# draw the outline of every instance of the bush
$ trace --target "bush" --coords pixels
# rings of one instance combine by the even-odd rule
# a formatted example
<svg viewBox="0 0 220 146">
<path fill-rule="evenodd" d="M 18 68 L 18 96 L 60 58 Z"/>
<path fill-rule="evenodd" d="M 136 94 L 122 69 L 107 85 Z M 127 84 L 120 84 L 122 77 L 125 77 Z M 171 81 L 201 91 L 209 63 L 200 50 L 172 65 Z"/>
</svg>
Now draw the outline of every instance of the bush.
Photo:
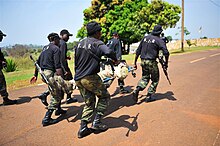
<svg viewBox="0 0 220 146">
<path fill-rule="evenodd" d="M 13 72 L 17 69 L 17 65 L 13 59 L 8 59 L 7 60 L 6 59 L 7 65 L 4 69 L 5 72 Z"/>
<path fill-rule="evenodd" d="M 34 68 L 34 64 L 31 59 L 30 60 L 29 54 L 27 54 L 23 57 L 17 57 L 15 60 L 15 61 L 17 65 L 19 70 L 28 69 Z"/>
</svg>

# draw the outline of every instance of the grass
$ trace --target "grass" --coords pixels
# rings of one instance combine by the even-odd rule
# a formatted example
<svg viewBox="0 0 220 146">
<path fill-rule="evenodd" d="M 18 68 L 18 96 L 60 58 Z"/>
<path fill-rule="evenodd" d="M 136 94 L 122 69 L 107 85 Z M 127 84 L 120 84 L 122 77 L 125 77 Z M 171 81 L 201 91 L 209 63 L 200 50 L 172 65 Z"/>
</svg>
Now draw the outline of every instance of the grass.
<svg viewBox="0 0 220 146">
<path fill-rule="evenodd" d="M 194 52 L 206 50 L 216 49 L 220 49 L 220 46 L 205 46 L 203 47 L 198 47 L 184 48 L 184 52 L 181 51 L 181 49 L 177 49 L 173 50 L 170 51 L 171 55 L 174 55 L 182 53 Z"/>
<path fill-rule="evenodd" d="M 4 73 L 6 80 L 8 89 L 11 90 L 20 88 L 30 86 L 34 86 L 30 84 L 29 81 L 33 75 L 34 74 L 34 70 L 35 68 L 33 63 L 30 59 L 30 61 L 32 64 L 33 65 L 28 64 L 29 68 L 28 70 L 27 67 L 28 66 L 21 68 L 23 67 L 19 67 L 18 71 L 8 73 L 4 72 Z M 181 52 L 181 50 L 179 49 L 170 51 L 171 55 L 174 55 L 182 53 L 195 52 L 205 50 L 216 49 L 220 49 L 220 47 L 218 46 L 215 46 L 211 47 L 198 47 L 184 48 L 185 50 L 185 52 Z M 135 57 L 135 54 L 131 54 L 127 55 L 123 55 L 123 57 L 122 58 L 127 61 L 127 62 L 130 66 L 133 62 Z M 71 54 L 72 60 L 69 61 L 69 66 L 72 72 L 73 74 L 74 72 L 73 64 L 74 66 L 73 58 L 73 54 Z M 39 75 L 38 78 L 37 84 L 38 84 L 42 83 L 41 78 Z M 35 58 L 37 58 L 36 56 Z"/>
</svg>

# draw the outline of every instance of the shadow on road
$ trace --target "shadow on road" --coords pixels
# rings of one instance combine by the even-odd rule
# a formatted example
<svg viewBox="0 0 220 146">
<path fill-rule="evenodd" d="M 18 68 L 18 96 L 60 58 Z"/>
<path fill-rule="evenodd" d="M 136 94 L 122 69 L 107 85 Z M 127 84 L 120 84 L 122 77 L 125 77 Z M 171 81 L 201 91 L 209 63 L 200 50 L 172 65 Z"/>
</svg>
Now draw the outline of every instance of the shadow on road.
<svg viewBox="0 0 220 146">
<path fill-rule="evenodd" d="M 117 87 L 112 95 L 111 94 L 112 97 L 115 96 L 120 93 L 120 89 L 121 88 Z M 131 88 L 135 86 L 133 86 L 126 86 L 125 89 L 126 90 L 130 92 L 130 93 L 134 90 Z"/>
<path fill-rule="evenodd" d="M 129 137 L 130 131 L 134 131 L 133 132 L 137 131 L 138 127 L 137 119 L 139 114 L 139 112 L 136 116 L 132 116 L 132 117 L 128 115 L 122 115 L 117 118 L 118 117 L 108 117 L 103 120 L 103 122 L 105 122 L 108 126 L 110 128 L 118 128 L 123 127 L 128 129 L 127 133 L 126 134 L 127 137 Z M 133 121 L 131 123 L 126 120 L 130 120 L 128 119 L 133 118 Z"/>
<path fill-rule="evenodd" d="M 28 96 L 24 96 L 22 97 L 18 97 L 17 101 L 17 105 L 18 104 L 28 103 L 31 102 L 32 99 L 38 98 L 38 96 L 34 96 L 32 97 Z"/>
<path fill-rule="evenodd" d="M 110 101 L 110 103 L 105 115 L 106 116 L 124 107 L 128 107 L 132 106 L 136 104 L 133 100 L 132 98 L 131 89 L 134 86 L 128 86 L 125 88 L 131 92 L 127 94 L 120 94 L 120 96 L 118 97 L 112 97 Z"/>
<path fill-rule="evenodd" d="M 57 120 L 59 122 L 66 119 L 68 122 L 75 122 L 81 118 L 82 110 L 84 106 L 85 105 L 80 105 L 82 106 L 77 107 L 79 106 L 63 106 L 61 107 L 65 109 L 66 107 L 67 109 L 67 113 L 58 117 Z M 74 119 L 70 120 L 68 119 L 72 117 L 75 116 Z"/>
<path fill-rule="evenodd" d="M 82 95 L 77 95 L 73 94 L 72 97 L 73 98 L 77 98 L 77 102 L 80 103 L 84 103 L 84 101 L 82 97 L 80 96 Z M 65 96 L 61 103 L 62 104 L 66 104 L 66 99 Z"/>
<path fill-rule="evenodd" d="M 149 102 L 153 102 L 161 100 L 166 99 L 174 101 L 177 100 L 174 96 L 174 93 L 172 91 L 168 91 L 165 93 L 155 93 L 152 97 L 152 101 Z M 145 100 L 146 96 L 142 95 L 143 96 L 139 97 L 144 99 L 140 99 L 142 100 L 138 103 L 136 104 L 140 104 L 144 102 L 145 102 Z"/>
</svg>

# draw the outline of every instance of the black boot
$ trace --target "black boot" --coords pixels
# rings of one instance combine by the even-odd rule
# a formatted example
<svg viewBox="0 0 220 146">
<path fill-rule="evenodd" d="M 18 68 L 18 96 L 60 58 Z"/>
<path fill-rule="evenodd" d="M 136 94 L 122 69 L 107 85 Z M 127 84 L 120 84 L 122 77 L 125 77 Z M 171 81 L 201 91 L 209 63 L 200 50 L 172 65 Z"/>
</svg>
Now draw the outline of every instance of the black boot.
<svg viewBox="0 0 220 146">
<path fill-rule="evenodd" d="M 12 100 L 7 97 L 4 97 L 3 100 L 3 105 L 12 105 L 17 103 L 17 100 Z"/>
<path fill-rule="evenodd" d="M 46 114 L 42 121 L 42 125 L 45 126 L 51 125 L 57 123 L 57 120 L 51 118 L 52 114 L 54 110 L 50 109 L 46 112 Z"/>
<path fill-rule="evenodd" d="M 82 120 L 80 126 L 80 128 L 78 132 L 78 138 L 82 138 L 86 136 L 91 134 L 92 132 L 92 130 L 91 129 L 87 127 L 87 122 Z"/>
<path fill-rule="evenodd" d="M 47 96 L 50 94 L 49 90 L 45 92 L 44 92 L 39 95 L 39 99 L 41 99 L 41 102 L 46 106 L 48 106 L 47 100 Z"/>
<path fill-rule="evenodd" d="M 61 106 L 61 102 L 60 102 L 56 111 L 55 110 L 55 114 L 56 116 L 66 114 L 67 111 L 62 109 Z"/>
<path fill-rule="evenodd" d="M 133 92 L 133 97 L 132 97 L 135 102 L 139 101 L 138 100 L 139 90 L 140 92 L 141 88 L 140 86 L 137 86 L 135 90 Z"/>
<path fill-rule="evenodd" d="M 95 118 L 92 124 L 92 127 L 91 128 L 97 131 L 103 132 L 107 130 L 108 130 L 108 129 L 107 125 L 103 124 L 101 121 L 101 115 L 97 114 L 96 114 Z"/>
<path fill-rule="evenodd" d="M 66 104 L 68 104 L 73 103 L 79 101 L 75 98 L 71 98 L 71 94 L 67 94 Z"/>
<path fill-rule="evenodd" d="M 128 93 L 130 92 L 127 90 L 122 86 L 120 86 L 120 92 L 121 94 Z"/>
</svg>

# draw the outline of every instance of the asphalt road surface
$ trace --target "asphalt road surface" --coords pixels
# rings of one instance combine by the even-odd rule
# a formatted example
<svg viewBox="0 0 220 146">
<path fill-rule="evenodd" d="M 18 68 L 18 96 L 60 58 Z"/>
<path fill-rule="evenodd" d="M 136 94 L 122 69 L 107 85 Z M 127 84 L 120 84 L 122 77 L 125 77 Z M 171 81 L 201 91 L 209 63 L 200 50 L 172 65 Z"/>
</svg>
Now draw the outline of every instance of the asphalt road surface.
<svg viewBox="0 0 220 146">
<path fill-rule="evenodd" d="M 10 98 L 19 100 L 19 104 L 10 106 L 0 106 L 0 145 L 7 145 L 22 146 L 27 145 L 33 146 L 37 145 L 42 146 L 66 145 L 83 146 L 158 146 L 220 146 L 220 49 L 171 56 L 168 69 L 170 78 L 172 85 L 169 85 L 163 73 L 160 73 L 160 82 L 154 97 L 156 101 L 148 103 L 143 102 L 148 89 L 140 93 L 139 100 L 137 104 L 132 101 L 131 94 L 127 94 L 123 95 L 118 93 L 117 84 L 117 79 L 113 84 L 108 91 L 112 94 L 110 105 L 103 121 L 110 127 L 106 132 L 95 134 L 93 133 L 85 138 L 79 139 L 77 137 L 80 121 L 80 117 L 84 103 L 78 91 L 74 91 L 74 95 L 79 99 L 78 103 L 67 104 L 63 103 L 62 107 L 67 110 L 67 114 L 59 117 L 52 116 L 59 119 L 59 123 L 46 127 L 42 127 L 41 122 L 45 114 L 46 110 L 39 100 L 36 96 L 47 88 L 43 85 L 10 91 Z M 130 74 L 126 80 L 126 89 L 133 91 L 137 83 L 141 76 L 141 67 L 138 65 L 137 77 L 133 78 Z M 0 99 L 1 104 L 3 99 Z"/>
</svg>

